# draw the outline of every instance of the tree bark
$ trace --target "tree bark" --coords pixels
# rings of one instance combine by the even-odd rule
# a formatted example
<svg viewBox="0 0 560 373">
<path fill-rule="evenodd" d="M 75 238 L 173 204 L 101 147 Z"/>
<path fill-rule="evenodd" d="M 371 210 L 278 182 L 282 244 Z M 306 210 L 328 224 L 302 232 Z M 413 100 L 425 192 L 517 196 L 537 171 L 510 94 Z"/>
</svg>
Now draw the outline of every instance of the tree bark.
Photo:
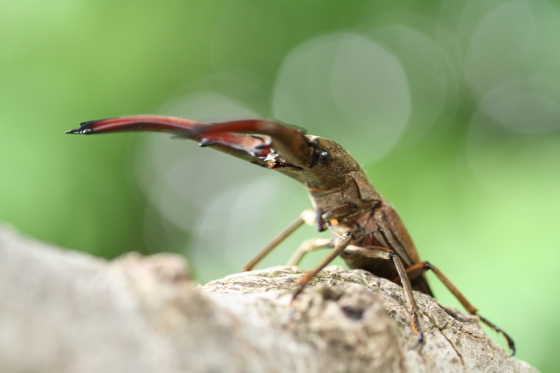
<svg viewBox="0 0 560 373">
<path fill-rule="evenodd" d="M 81 253 L 61 249 L 23 237 L 5 226 L 0 231 L 0 372 L 75 373 L 104 372 L 462 372 L 537 372 L 524 362 L 512 358 L 481 331 L 477 318 L 441 306 L 430 297 L 415 292 L 420 309 L 420 322 L 425 334 L 425 342 L 417 345 L 417 337 L 411 329 L 402 291 L 399 286 L 364 271 L 330 267 L 321 272 L 290 307 L 295 280 L 304 272 L 294 267 L 277 267 L 234 275 L 200 286 L 190 279 L 186 261 L 180 255 L 160 254 L 145 257 L 132 253 L 110 262 Z"/>
</svg>

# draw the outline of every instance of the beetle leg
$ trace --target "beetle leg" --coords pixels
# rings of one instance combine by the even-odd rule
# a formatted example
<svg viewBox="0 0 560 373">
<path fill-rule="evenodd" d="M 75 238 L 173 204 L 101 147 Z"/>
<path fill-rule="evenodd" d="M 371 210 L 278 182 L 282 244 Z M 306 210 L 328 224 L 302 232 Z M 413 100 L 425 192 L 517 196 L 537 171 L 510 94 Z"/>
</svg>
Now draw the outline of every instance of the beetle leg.
<svg viewBox="0 0 560 373">
<path fill-rule="evenodd" d="M 468 312 L 479 317 L 481 321 L 495 331 L 503 335 L 506 339 L 511 352 L 510 356 L 515 355 L 516 351 L 515 345 L 513 339 L 503 330 L 479 314 L 477 308 L 473 306 L 451 281 L 435 266 L 426 261 L 424 262 L 417 263 L 407 268 L 406 271 L 410 279 L 416 278 L 424 274 L 426 271 L 431 270 L 445 286 L 455 297 Z M 400 279 L 394 279 L 398 281 Z"/>
<path fill-rule="evenodd" d="M 332 223 L 328 224 L 325 222 L 345 216 L 357 209 L 356 206 L 350 203 L 346 203 L 332 209 L 324 213 L 319 207 L 316 211 L 316 223 L 319 232 L 323 231 L 322 227 L 334 229 Z M 315 251 L 324 248 L 333 248 L 333 243 L 331 239 L 313 238 L 302 243 L 298 249 L 290 259 L 287 265 L 290 266 L 296 266 L 301 260 L 306 253 Z"/>
<path fill-rule="evenodd" d="M 304 210 L 300 215 L 293 223 L 280 233 L 264 248 L 248 263 L 243 267 L 242 271 L 249 271 L 253 269 L 255 265 L 263 259 L 267 255 L 285 239 L 291 234 L 305 223 L 311 225 L 315 225 L 315 214 L 313 210 Z"/>
<path fill-rule="evenodd" d="M 287 265 L 290 266 L 297 266 L 305 254 L 311 252 L 319 250 L 325 248 L 332 248 L 332 240 L 324 238 L 315 238 L 304 241 L 290 259 Z"/>
<path fill-rule="evenodd" d="M 319 207 L 316 211 L 316 221 L 317 227 L 320 232 L 328 228 L 333 229 L 331 223 L 330 227 L 326 222 L 347 215 L 356 209 L 355 205 L 347 203 L 339 206 L 324 213 Z M 302 244 L 294 254 L 287 265 L 290 266 L 296 266 L 306 253 L 315 251 L 324 248 L 332 248 L 333 244 L 331 239 L 313 238 L 302 243 Z M 325 225 L 325 229 L 321 228 Z"/>
<path fill-rule="evenodd" d="M 412 287 L 407 272 L 401 259 L 393 250 L 382 247 L 374 246 L 363 246 L 349 245 L 345 251 L 353 254 L 375 259 L 379 259 L 392 260 L 398 272 L 402 285 L 409 314 L 411 318 L 411 325 L 414 331 L 418 336 L 418 344 L 422 342 L 424 338 L 424 336 L 418 320 L 418 307 L 413 295 Z"/>
<path fill-rule="evenodd" d="M 327 223 L 329 228 L 340 240 L 335 244 L 334 248 L 322 261 L 296 281 L 295 285 L 298 287 L 292 298 L 292 303 L 296 298 L 302 292 L 306 285 L 323 269 L 331 262 L 352 242 L 354 235 L 350 228 L 341 224 L 333 224 L 334 222 Z"/>
</svg>

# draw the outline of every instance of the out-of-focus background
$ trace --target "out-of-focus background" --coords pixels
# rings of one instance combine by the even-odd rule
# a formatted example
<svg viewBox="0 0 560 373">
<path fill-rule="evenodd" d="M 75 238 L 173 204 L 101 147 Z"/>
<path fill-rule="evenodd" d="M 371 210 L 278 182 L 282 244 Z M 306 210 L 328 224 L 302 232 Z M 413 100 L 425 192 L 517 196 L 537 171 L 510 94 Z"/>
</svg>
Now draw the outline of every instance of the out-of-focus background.
<svg viewBox="0 0 560 373">
<path fill-rule="evenodd" d="M 439 266 L 486 316 L 512 334 L 518 346 L 518 357 L 547 372 L 558 367 L 560 251 L 560 6 L 553 1 L 242 1 L 65 1 L 33 2 L 0 0 L 0 171 L 0 218 L 27 234 L 55 244 L 109 258 L 131 251 L 184 253 L 201 283 L 236 271 L 304 209 L 311 207 L 303 188 L 292 180 L 206 148 L 161 134 L 118 134 L 102 136 L 67 136 L 62 133 L 86 120 L 133 114 L 164 114 L 207 120 L 247 117 L 273 118 L 305 127 L 311 133 L 338 141 L 361 162 L 376 187 L 396 206 L 424 258 Z M 302 239 L 318 236 L 312 227 L 303 228 L 262 263 L 261 267 L 285 263 Z M 430 274 L 431 283 L 442 304 L 460 306 Z M 302 265 L 309 269 L 325 252 L 311 254 Z"/>
</svg>

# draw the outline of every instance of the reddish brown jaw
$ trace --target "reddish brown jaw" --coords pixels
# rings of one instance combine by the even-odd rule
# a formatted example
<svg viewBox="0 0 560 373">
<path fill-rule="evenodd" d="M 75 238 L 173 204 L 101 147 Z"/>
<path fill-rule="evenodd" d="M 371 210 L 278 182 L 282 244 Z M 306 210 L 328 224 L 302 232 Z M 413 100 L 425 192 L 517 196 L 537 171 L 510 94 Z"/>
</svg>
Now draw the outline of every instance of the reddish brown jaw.
<svg viewBox="0 0 560 373">
<path fill-rule="evenodd" d="M 282 146 L 290 137 L 286 135 L 293 133 L 301 145 L 305 139 L 301 131 L 270 122 L 249 120 L 209 124 L 188 119 L 163 116 L 139 115 L 90 121 L 81 123 L 80 127 L 67 131 L 68 134 L 96 134 L 116 132 L 141 131 L 166 132 L 180 137 L 198 141 L 201 146 L 208 146 L 253 163 L 269 167 L 265 157 L 271 154 L 271 142 L 268 137 L 273 138 L 277 135 L 280 139 L 274 141 L 280 149 L 289 149 L 289 146 Z M 236 132 L 247 132 L 251 128 L 268 136 L 244 134 Z M 266 126 L 250 126 L 258 122 L 266 123 Z M 301 159 L 299 154 L 295 159 Z M 231 127 L 230 131 L 225 127 Z"/>
<path fill-rule="evenodd" d="M 194 128 L 205 125 L 204 123 L 187 119 L 163 116 L 139 115 L 141 116 L 131 116 L 114 118 L 90 121 L 81 123 L 79 128 L 66 131 L 67 134 L 85 134 L 102 133 L 132 131 L 150 131 L 171 133 L 190 138 L 194 138 L 193 133 Z"/>
<path fill-rule="evenodd" d="M 195 128 L 194 132 L 198 134 L 208 134 L 229 132 L 236 133 L 244 133 L 270 136 L 271 144 L 264 144 L 260 147 L 270 147 L 280 154 L 280 156 L 290 164 L 299 168 L 305 168 L 310 166 L 312 157 L 312 150 L 309 143 L 302 130 L 292 127 L 283 125 L 275 122 L 262 120 L 248 119 L 212 124 Z"/>
<path fill-rule="evenodd" d="M 147 131 L 171 133 L 177 136 L 199 141 L 201 146 L 208 146 L 257 164 L 267 165 L 265 158 L 271 154 L 271 149 L 278 153 L 283 160 L 279 165 L 287 165 L 298 168 L 305 168 L 310 166 L 312 154 L 312 150 L 302 130 L 270 121 L 249 119 L 209 124 L 188 119 L 162 116 L 139 115 L 90 121 L 81 123 L 80 127 L 67 131 L 66 134 L 93 134 L 132 131 Z"/>
</svg>

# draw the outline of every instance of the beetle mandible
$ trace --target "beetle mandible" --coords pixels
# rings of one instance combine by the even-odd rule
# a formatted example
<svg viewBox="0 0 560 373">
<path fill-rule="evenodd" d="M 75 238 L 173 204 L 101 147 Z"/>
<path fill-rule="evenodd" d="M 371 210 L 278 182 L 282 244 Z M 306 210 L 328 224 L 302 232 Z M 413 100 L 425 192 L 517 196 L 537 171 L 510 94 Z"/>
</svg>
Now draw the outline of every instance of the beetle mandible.
<svg viewBox="0 0 560 373">
<path fill-rule="evenodd" d="M 266 168 L 278 171 L 300 182 L 306 187 L 314 209 L 304 211 L 298 219 L 276 237 L 252 260 L 243 269 L 250 270 L 269 252 L 304 223 L 315 225 L 319 231 L 330 230 L 333 236 L 329 239 L 312 239 L 304 242 L 289 261 L 288 265 L 296 265 L 306 252 L 324 248 L 332 249 L 324 259 L 296 282 L 297 288 L 292 299 L 297 297 L 314 276 L 340 255 L 350 268 L 366 270 L 376 275 L 402 284 L 412 327 L 418 338 L 419 343 L 423 341 L 423 333 L 418 320 L 418 307 L 414 298 L 413 290 L 433 295 L 423 273 L 431 269 L 438 278 L 470 313 L 479 317 L 481 321 L 505 337 L 513 356 L 516 347 L 509 335 L 492 323 L 478 314 L 477 310 L 447 278 L 438 268 L 426 261 L 421 261 L 414 245 L 398 214 L 374 188 L 356 160 L 338 143 L 318 136 L 306 135 L 301 129 L 268 120 L 250 119 L 213 123 L 205 123 L 187 119 L 163 116 L 141 115 L 91 121 L 82 123 L 80 127 L 66 132 L 72 134 L 91 134 L 128 131 L 147 131 L 166 132 L 181 137 L 199 141 L 200 146 L 213 148 Z"/>
</svg>

